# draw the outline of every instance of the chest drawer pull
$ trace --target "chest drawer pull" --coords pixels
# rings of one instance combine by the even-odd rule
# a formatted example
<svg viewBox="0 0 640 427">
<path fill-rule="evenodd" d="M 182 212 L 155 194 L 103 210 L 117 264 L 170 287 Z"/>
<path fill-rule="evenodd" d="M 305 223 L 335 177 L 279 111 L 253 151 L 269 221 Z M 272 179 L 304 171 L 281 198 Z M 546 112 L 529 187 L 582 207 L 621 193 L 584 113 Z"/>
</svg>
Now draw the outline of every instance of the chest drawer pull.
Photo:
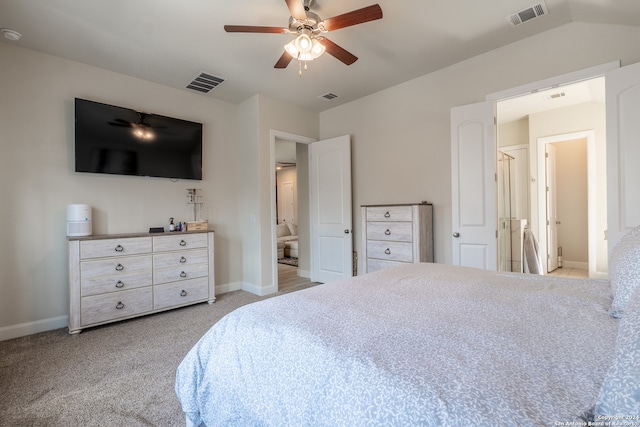
<svg viewBox="0 0 640 427">
<path fill-rule="evenodd" d="M 115 268 L 116 271 L 120 271 L 124 270 L 124 266 L 121 264 L 119 262 Z"/>
<path fill-rule="evenodd" d="M 120 310 L 124 308 L 126 306 L 120 301 L 119 301 L 116 306 L 116 309 Z"/>
<path fill-rule="evenodd" d="M 391 216 L 389 211 L 386 211 L 384 215 L 385 218 L 390 218 L 390 216 Z"/>
<path fill-rule="evenodd" d="M 180 259 L 180 263 L 186 263 L 187 260 L 183 255 Z"/>
<path fill-rule="evenodd" d="M 122 252 L 124 249 L 122 245 L 118 244 L 115 249 L 116 252 Z"/>
<path fill-rule="evenodd" d="M 188 293 L 184 290 L 182 290 L 180 294 L 180 296 L 184 297 L 187 296 Z"/>
<path fill-rule="evenodd" d="M 384 233 L 384 234 L 388 236 L 388 235 L 392 234 L 391 233 L 389 229 L 386 229 Z"/>
<path fill-rule="evenodd" d="M 186 278 L 187 277 L 187 273 L 183 271 L 180 273 L 180 277 L 182 278 Z"/>
<path fill-rule="evenodd" d="M 391 255 L 391 252 L 389 248 L 388 247 L 385 251 L 385 254 L 389 255 L 390 253 Z"/>
<path fill-rule="evenodd" d="M 120 280 L 119 279 L 115 285 L 116 288 L 122 288 L 124 287 L 124 283 Z"/>
<path fill-rule="evenodd" d="M 179 244 L 181 246 L 186 246 L 187 242 L 185 240 L 181 240 Z"/>
</svg>

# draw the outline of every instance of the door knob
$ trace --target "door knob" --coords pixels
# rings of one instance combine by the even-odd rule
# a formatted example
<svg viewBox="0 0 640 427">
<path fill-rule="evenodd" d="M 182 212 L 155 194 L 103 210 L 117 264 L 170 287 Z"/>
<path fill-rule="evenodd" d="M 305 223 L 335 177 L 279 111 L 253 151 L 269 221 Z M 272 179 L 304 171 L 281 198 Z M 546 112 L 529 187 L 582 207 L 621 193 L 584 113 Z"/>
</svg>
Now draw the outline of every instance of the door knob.
<svg viewBox="0 0 640 427">
<path fill-rule="evenodd" d="M 350 230 L 349 229 L 345 229 L 344 232 L 345 234 L 349 234 L 350 232 Z"/>
<path fill-rule="evenodd" d="M 460 237 L 460 233 L 458 232 L 454 232 L 453 235 L 453 237 L 457 238 Z"/>
</svg>

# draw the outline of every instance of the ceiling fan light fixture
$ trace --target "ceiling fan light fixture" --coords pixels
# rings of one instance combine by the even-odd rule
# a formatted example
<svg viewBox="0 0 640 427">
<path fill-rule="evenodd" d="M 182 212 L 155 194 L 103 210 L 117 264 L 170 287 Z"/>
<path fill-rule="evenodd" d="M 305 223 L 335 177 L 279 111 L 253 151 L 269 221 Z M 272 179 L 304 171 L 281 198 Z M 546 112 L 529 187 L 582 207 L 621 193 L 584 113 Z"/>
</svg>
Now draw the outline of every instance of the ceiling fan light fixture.
<svg viewBox="0 0 640 427">
<path fill-rule="evenodd" d="M 152 130 L 143 125 L 135 125 L 133 130 L 133 134 L 140 139 L 144 141 L 151 141 L 155 136 Z"/>
<path fill-rule="evenodd" d="M 321 56 L 326 50 L 324 46 L 315 38 L 303 33 L 299 35 L 293 40 L 288 43 L 284 46 L 286 52 L 294 58 L 300 61 L 311 61 Z"/>
</svg>

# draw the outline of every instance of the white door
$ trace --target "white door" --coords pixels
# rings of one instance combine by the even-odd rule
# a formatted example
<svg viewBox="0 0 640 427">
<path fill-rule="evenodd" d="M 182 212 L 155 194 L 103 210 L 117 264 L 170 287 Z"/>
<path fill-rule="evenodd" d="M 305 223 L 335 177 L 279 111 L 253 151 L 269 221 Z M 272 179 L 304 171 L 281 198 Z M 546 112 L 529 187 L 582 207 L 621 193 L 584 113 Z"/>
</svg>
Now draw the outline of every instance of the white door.
<svg viewBox="0 0 640 427">
<path fill-rule="evenodd" d="M 495 105 L 493 100 L 481 103 L 452 108 L 451 115 L 452 209 L 452 260 L 454 265 L 474 267 L 491 270 L 497 270 L 497 215 L 496 172 Z"/>
<path fill-rule="evenodd" d="M 632 65 L 608 72 L 605 76 L 606 96 L 607 158 L 607 187 L 608 209 L 607 216 L 608 230 L 607 234 L 609 254 L 623 235 L 631 229 L 640 225 L 640 192 L 637 187 L 640 182 L 640 145 L 639 141 L 640 127 L 640 62 Z"/>
<path fill-rule="evenodd" d="M 282 183 L 280 187 L 279 201 L 278 205 L 280 209 L 280 223 L 295 223 L 294 212 L 294 206 L 293 181 L 288 181 Z"/>
<path fill-rule="evenodd" d="M 558 269 L 558 258 L 557 225 L 557 202 L 556 179 L 556 147 L 551 144 L 545 144 L 545 168 L 546 190 L 546 220 L 547 242 L 547 273 Z"/>
<path fill-rule="evenodd" d="M 349 135 L 311 143 L 309 148 L 310 164 L 310 184 L 311 250 L 312 259 L 311 272 L 311 281 L 326 283 L 352 276 L 353 265 L 352 254 L 353 249 L 352 230 L 351 162 L 350 138 Z"/>
</svg>

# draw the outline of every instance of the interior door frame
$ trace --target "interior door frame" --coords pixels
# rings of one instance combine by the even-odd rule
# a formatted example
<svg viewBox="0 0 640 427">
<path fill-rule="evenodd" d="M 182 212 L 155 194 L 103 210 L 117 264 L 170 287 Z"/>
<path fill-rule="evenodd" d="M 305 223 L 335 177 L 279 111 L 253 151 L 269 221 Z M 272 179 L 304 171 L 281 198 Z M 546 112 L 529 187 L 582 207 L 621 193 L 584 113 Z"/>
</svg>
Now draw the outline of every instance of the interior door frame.
<svg viewBox="0 0 640 427">
<path fill-rule="evenodd" d="M 557 143 L 579 139 L 586 139 L 587 147 L 587 173 L 588 213 L 588 263 L 589 277 L 596 278 L 604 278 L 603 274 L 597 272 L 597 265 L 596 232 L 597 228 L 596 219 L 596 194 L 597 190 L 595 173 L 596 169 L 596 148 L 595 133 L 592 129 L 585 131 L 581 131 L 547 137 L 542 137 L 537 139 L 538 162 L 538 177 L 544 176 L 544 156 L 546 144 Z M 546 261 L 547 251 L 546 233 L 539 233 L 539 248 L 542 259 Z M 542 200 L 542 196 L 546 193 L 546 181 L 538 178 L 538 184 L 537 191 L 539 200 Z M 538 217 L 541 222 L 546 215 L 546 203 L 538 203 Z"/>
<path fill-rule="evenodd" d="M 620 68 L 621 64 L 620 59 L 603 64 L 564 74 L 497 92 L 486 95 L 486 101 L 494 101 L 494 107 L 497 102 L 533 93 L 543 90 L 569 85 L 582 81 L 589 80 L 600 77 L 604 77 L 606 73 Z M 590 277 L 601 278 L 607 277 L 606 273 L 602 273 L 594 270 L 592 277 L 591 268 L 596 269 L 596 250 L 594 246 L 593 251 L 590 244 L 589 253 L 589 263 Z M 538 203 L 538 210 L 532 209 L 531 214 L 530 227 L 536 230 L 537 236 L 541 236 L 539 211 L 541 203 Z M 595 198 L 589 194 L 589 208 L 591 208 L 591 202 L 595 203 Z M 595 232 L 589 225 L 589 234 L 595 236 Z M 546 248 L 546 236 L 545 238 L 545 244 L 540 243 L 540 248 Z M 537 224 L 533 224 L 536 215 L 537 217 Z M 540 160 L 538 159 L 538 168 L 540 164 Z M 595 187 L 595 183 L 592 183 L 592 187 Z M 538 175 L 539 178 L 545 175 Z M 531 195 L 533 198 L 533 191 Z"/>
<path fill-rule="evenodd" d="M 270 215 L 272 252 L 272 282 L 277 293 L 279 287 L 278 276 L 277 243 L 277 222 L 276 183 L 276 172 L 275 149 L 276 139 L 294 142 L 304 144 L 309 144 L 318 141 L 314 138 L 307 137 L 277 130 L 270 129 L 270 185 L 271 211 Z M 314 255 L 312 251 L 310 254 L 310 260 L 312 267 L 314 262 Z M 299 275 L 305 275 L 299 270 Z"/>
</svg>

